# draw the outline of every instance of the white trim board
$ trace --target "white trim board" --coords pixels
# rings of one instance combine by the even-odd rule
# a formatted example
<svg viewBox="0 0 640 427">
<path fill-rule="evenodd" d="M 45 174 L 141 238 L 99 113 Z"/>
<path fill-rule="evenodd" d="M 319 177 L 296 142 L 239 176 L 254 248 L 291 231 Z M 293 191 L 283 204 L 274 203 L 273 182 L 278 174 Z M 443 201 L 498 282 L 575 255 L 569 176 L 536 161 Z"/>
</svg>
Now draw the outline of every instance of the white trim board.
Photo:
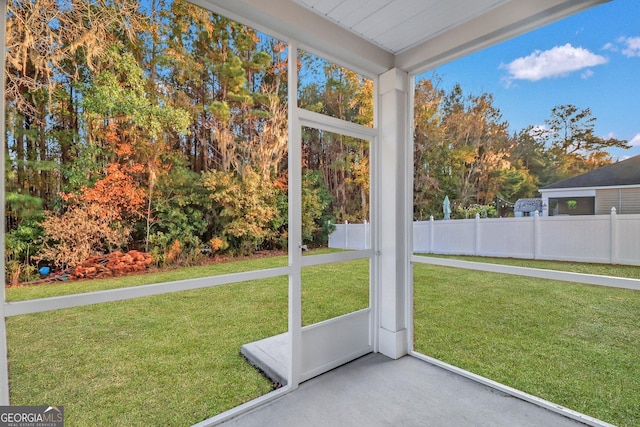
<svg viewBox="0 0 640 427">
<path fill-rule="evenodd" d="M 593 285 L 635 290 L 640 290 L 640 279 L 635 279 L 618 277 L 595 275 L 562 271 L 521 267 L 487 263 L 423 256 L 413 256 L 411 261 L 416 263 L 436 265 L 490 272 L 554 280 Z"/>
</svg>

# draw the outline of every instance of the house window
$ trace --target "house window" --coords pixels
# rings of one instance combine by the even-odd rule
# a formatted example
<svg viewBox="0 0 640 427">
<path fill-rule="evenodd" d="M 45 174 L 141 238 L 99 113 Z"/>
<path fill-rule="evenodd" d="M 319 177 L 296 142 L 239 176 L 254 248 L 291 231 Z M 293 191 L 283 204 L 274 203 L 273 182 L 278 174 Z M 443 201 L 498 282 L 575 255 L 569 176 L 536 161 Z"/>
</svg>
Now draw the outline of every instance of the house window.
<svg viewBox="0 0 640 427">
<path fill-rule="evenodd" d="M 595 215 L 595 197 L 566 197 L 562 198 L 549 198 L 549 216 L 566 215 Z"/>
</svg>

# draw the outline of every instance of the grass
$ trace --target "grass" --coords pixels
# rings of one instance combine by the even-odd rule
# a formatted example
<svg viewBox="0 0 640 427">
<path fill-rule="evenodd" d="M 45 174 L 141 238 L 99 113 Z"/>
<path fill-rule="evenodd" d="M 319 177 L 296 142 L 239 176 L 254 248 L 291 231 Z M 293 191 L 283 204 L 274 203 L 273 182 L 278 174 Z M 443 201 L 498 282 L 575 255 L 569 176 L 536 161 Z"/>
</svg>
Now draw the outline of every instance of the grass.
<svg viewBox="0 0 640 427">
<path fill-rule="evenodd" d="M 109 425 L 114 426 L 177 426 L 190 425 L 270 391 L 273 385 L 245 362 L 238 352 L 242 344 L 284 332 L 287 328 L 287 277 L 156 296 L 8 318 L 8 331 L 11 402 L 16 405 L 64 404 L 67 426 Z"/>
<path fill-rule="evenodd" d="M 312 324 L 365 308 L 369 307 L 369 264 L 367 259 L 307 267 L 302 270 L 302 300 L 303 326 Z"/>
<path fill-rule="evenodd" d="M 253 369 L 239 354 L 240 345 L 284 332 L 287 328 L 288 278 L 275 278 L 8 318 L 7 327 L 9 349 L 11 401 L 18 405 L 64 404 L 68 426 L 108 425 L 113 426 L 188 426 L 271 391 L 274 385 Z M 519 389 L 620 426 L 640 426 L 640 375 L 640 292 L 417 264 L 414 268 L 415 286 L 415 350 Z M 303 325 L 307 325 L 369 306 L 367 259 L 304 268 L 302 273 Z M 7 289 L 13 301 L 258 269 L 286 266 L 286 256 L 176 270 L 124 278 Z M 597 266 L 599 274 L 611 275 L 618 267 Z M 578 264 L 561 263 L 564 270 L 594 268 Z"/>
<path fill-rule="evenodd" d="M 65 420 L 69 426 L 181 426 L 194 424 L 271 391 L 274 385 L 248 364 L 238 352 L 243 344 L 287 331 L 288 280 L 286 276 L 242 283 L 14 317 L 7 319 L 11 403 L 17 405 L 65 405 Z M 310 324 L 363 308 L 368 306 L 368 260 L 360 260 L 303 269 L 303 324 Z M 116 280 L 101 280 L 9 289 L 13 301 L 92 290 L 109 289 L 193 277 L 198 274 L 211 275 L 281 266 L 282 257 L 278 257 L 126 277 Z M 336 284 L 335 277 L 343 279 Z"/>
<path fill-rule="evenodd" d="M 640 376 L 638 372 L 640 355 L 640 291 L 600 287 L 427 265 L 415 264 L 414 269 L 414 295 L 415 349 L 420 352 L 518 389 L 620 426 L 640 426 Z"/>
</svg>

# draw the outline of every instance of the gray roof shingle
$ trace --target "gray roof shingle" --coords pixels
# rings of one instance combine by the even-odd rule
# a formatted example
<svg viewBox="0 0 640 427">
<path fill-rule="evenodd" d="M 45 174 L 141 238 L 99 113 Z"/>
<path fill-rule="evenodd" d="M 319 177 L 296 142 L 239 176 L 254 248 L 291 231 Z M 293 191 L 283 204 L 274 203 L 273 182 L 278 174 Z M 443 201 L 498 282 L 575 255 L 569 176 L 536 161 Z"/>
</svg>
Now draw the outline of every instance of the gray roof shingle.
<svg viewBox="0 0 640 427">
<path fill-rule="evenodd" d="M 597 169 L 541 188 L 541 190 L 552 189 L 588 187 L 603 187 L 633 185 L 640 185 L 640 155 L 606 166 Z"/>
</svg>

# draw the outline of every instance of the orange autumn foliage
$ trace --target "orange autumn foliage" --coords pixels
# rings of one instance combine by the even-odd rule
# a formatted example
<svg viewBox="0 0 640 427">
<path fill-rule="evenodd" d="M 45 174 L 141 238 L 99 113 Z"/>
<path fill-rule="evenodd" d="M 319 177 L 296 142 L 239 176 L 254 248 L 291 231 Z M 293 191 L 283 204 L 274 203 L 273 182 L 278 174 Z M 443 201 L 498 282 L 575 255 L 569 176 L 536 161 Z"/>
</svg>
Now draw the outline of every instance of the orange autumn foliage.
<svg viewBox="0 0 640 427">
<path fill-rule="evenodd" d="M 83 187 L 80 195 L 69 195 L 65 199 L 84 206 L 91 214 L 115 221 L 127 218 L 140 218 L 143 214 L 143 209 L 146 203 L 146 191 L 141 188 L 132 175 L 144 172 L 144 167 L 139 164 L 134 164 L 126 169 L 121 164 L 111 163 L 104 169 L 105 176 L 96 182 L 93 187 Z"/>
<path fill-rule="evenodd" d="M 134 180 L 134 174 L 139 174 L 144 171 L 143 165 L 135 164 L 128 168 L 116 163 L 111 163 L 104 169 L 104 177 L 97 181 L 93 187 L 83 187 L 79 194 L 61 194 L 62 198 L 69 203 L 67 209 L 60 213 L 50 213 L 42 225 L 45 230 L 41 259 L 47 260 L 59 266 L 70 267 L 77 266 L 91 256 L 113 250 L 127 244 L 132 228 L 126 225 L 129 220 L 143 217 L 146 200 L 146 191 Z"/>
</svg>

